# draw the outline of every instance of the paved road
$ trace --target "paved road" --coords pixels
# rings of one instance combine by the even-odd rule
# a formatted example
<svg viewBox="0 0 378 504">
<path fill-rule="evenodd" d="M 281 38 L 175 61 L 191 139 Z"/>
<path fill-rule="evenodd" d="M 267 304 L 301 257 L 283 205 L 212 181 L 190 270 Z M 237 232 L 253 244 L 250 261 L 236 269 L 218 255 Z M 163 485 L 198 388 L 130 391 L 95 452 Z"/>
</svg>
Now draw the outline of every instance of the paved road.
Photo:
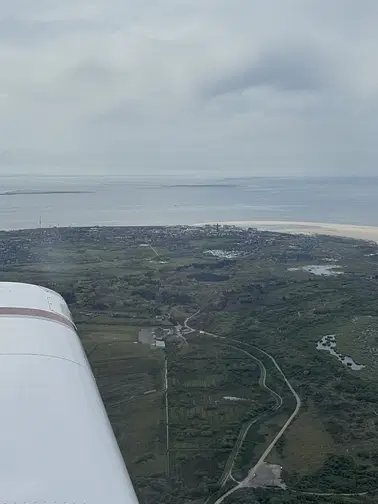
<svg viewBox="0 0 378 504">
<path fill-rule="evenodd" d="M 260 420 L 261 416 L 260 414 L 259 416 L 251 421 L 242 428 L 235 443 L 231 453 L 226 463 L 225 468 L 218 483 L 222 488 L 228 480 L 228 479 L 232 479 L 235 483 L 240 483 L 234 479 L 232 475 L 233 467 L 234 469 L 235 460 L 248 433 L 251 427 Z"/>
<path fill-rule="evenodd" d="M 223 487 L 232 475 L 232 471 L 234 466 L 235 460 L 238 455 L 244 441 L 252 425 L 253 425 L 260 419 L 262 415 L 259 416 L 248 423 L 249 424 L 244 425 L 240 432 L 229 457 L 226 463 L 225 468 L 219 480 L 220 487 Z M 273 409 L 277 410 L 282 406 L 283 402 L 282 397 L 266 385 L 266 378 L 267 374 L 266 369 L 262 361 L 261 361 L 256 357 L 248 352 L 238 347 L 231 345 L 226 345 L 245 354 L 258 363 L 260 369 L 259 386 L 275 398 L 276 403 Z"/>
<path fill-rule="evenodd" d="M 263 464 L 270 453 L 278 441 L 282 436 L 294 419 L 298 413 L 301 405 L 301 401 L 298 395 L 295 391 L 277 363 L 274 358 L 267 353 L 263 352 L 265 354 L 272 360 L 275 365 L 282 375 L 286 383 L 293 394 L 296 400 L 296 407 L 292 414 L 276 436 L 261 456 L 258 461 L 255 465 L 249 472 L 246 478 L 218 499 L 216 500 L 214 504 L 221 504 L 229 495 L 233 493 L 237 490 L 249 486 L 251 481 L 254 477 L 259 467 Z"/>
<path fill-rule="evenodd" d="M 226 498 L 237 490 L 243 488 L 248 487 L 258 469 L 264 462 L 278 441 L 290 425 L 298 413 L 301 406 L 301 400 L 275 359 L 268 353 L 260 348 L 232 338 L 227 338 L 204 331 L 200 331 L 202 334 L 219 339 L 225 339 L 256 349 L 268 357 L 282 376 L 286 384 L 296 399 L 296 407 L 292 414 L 267 448 L 253 468 L 249 471 L 248 476 L 241 482 L 237 482 L 230 472 L 229 476 L 236 484 L 236 486 L 232 488 L 214 502 L 214 504 L 221 504 Z M 364 496 L 368 494 L 368 492 L 353 493 L 331 493 L 309 492 L 295 492 L 302 495 L 304 495 L 345 497 L 358 496 Z M 195 329 L 190 328 L 187 323 L 190 319 L 195 317 L 199 312 L 199 310 L 185 321 L 185 326 L 195 332 Z M 247 352 L 246 353 L 256 360 L 259 360 Z M 266 370 L 264 365 L 265 373 L 265 379 L 266 377 Z M 378 488 L 373 491 L 378 492 Z M 374 412 L 377 416 L 378 414 Z"/>
<path fill-rule="evenodd" d="M 169 414 L 168 391 L 168 362 L 166 357 L 165 360 L 165 402 L 166 424 L 166 473 L 168 477 L 170 474 L 170 456 L 169 433 Z"/>
<path fill-rule="evenodd" d="M 188 341 L 187 340 L 184 336 L 181 331 L 182 331 L 183 326 L 180 326 L 182 325 L 178 323 L 175 327 L 176 331 L 176 333 L 179 339 L 182 340 L 185 345 L 188 345 Z M 185 329 L 185 326 L 184 327 Z"/>
<path fill-rule="evenodd" d="M 278 409 L 283 405 L 283 400 L 281 396 L 267 386 L 266 383 L 267 372 L 265 366 L 262 361 L 250 353 L 238 347 L 233 346 L 229 345 L 233 348 L 245 354 L 252 359 L 258 363 L 260 369 L 260 373 L 259 384 L 262 389 L 266 390 L 269 394 L 273 396 L 276 402 L 276 405 L 274 409 Z"/>
<path fill-rule="evenodd" d="M 259 467 L 265 460 L 272 450 L 278 441 L 292 422 L 298 413 L 301 406 L 301 400 L 299 396 L 294 389 L 279 366 L 276 361 L 271 355 L 261 349 L 259 350 L 263 353 L 271 360 L 282 376 L 286 384 L 294 396 L 296 400 L 296 406 L 293 412 L 287 421 L 273 440 L 264 452 L 254 467 L 250 471 L 248 476 L 244 481 L 247 483 L 254 475 Z"/>
<path fill-rule="evenodd" d="M 169 450 L 169 414 L 168 393 L 168 366 L 167 359 L 165 359 L 165 399 L 166 419 L 166 447 L 167 453 Z"/>
<path fill-rule="evenodd" d="M 301 406 L 301 401 L 299 396 L 294 389 L 276 361 L 270 354 L 252 345 L 248 345 L 249 347 L 257 349 L 269 358 L 282 376 L 286 384 L 296 399 L 296 406 L 292 414 L 264 452 L 255 465 L 249 472 L 245 479 L 216 500 L 214 504 L 221 504 L 226 498 L 237 490 L 244 487 L 248 487 L 250 482 L 254 477 L 255 473 L 271 452 L 278 441 L 290 425 L 298 413 Z M 202 331 L 203 334 L 219 339 L 226 339 L 225 337 L 221 337 L 212 333 L 206 331 Z M 187 325 L 189 320 L 199 313 L 199 311 L 186 319 L 184 325 L 190 329 L 193 329 Z M 234 339 L 231 340 L 243 345 L 247 345 L 245 343 Z M 254 358 L 253 354 L 246 353 Z"/>
<path fill-rule="evenodd" d="M 196 330 L 188 325 L 188 322 L 193 318 L 199 314 L 201 310 L 200 309 L 193 313 L 192 315 L 188 316 L 184 322 L 184 327 L 192 332 L 195 332 Z"/>
</svg>

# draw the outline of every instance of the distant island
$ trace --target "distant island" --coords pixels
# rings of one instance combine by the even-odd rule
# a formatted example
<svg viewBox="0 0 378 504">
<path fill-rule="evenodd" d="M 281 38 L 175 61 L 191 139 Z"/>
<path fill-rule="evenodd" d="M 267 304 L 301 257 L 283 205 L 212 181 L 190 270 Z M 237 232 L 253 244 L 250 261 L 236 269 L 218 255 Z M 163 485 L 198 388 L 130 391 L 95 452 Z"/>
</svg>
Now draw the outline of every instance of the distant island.
<svg viewBox="0 0 378 504">
<path fill-rule="evenodd" d="M 92 191 L 74 190 L 20 190 L 16 190 L 12 191 L 0 192 L 0 196 L 26 195 L 58 194 L 85 194 L 92 193 Z"/>
</svg>

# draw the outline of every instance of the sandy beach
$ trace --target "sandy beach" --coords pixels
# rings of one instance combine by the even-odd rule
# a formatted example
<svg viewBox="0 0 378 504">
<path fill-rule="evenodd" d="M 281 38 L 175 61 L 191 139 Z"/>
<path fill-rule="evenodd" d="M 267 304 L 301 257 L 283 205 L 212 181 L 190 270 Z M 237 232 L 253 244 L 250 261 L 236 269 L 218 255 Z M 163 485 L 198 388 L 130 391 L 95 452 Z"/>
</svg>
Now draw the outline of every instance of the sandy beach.
<svg viewBox="0 0 378 504">
<path fill-rule="evenodd" d="M 364 226 L 344 224 L 311 222 L 291 221 L 228 221 L 217 223 L 221 225 L 231 225 L 241 227 L 253 227 L 262 230 L 301 234 L 318 234 L 338 236 L 342 236 L 378 242 L 378 227 L 372 226 Z M 216 222 L 205 222 L 197 225 L 216 225 Z"/>
</svg>

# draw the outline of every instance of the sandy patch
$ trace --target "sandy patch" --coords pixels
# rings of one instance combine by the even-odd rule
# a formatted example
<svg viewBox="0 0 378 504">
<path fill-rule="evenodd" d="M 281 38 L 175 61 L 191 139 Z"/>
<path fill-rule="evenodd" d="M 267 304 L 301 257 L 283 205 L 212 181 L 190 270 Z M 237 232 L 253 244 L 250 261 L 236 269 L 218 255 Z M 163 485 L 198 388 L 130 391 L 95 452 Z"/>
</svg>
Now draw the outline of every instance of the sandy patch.
<svg viewBox="0 0 378 504">
<path fill-rule="evenodd" d="M 363 226 L 348 224 L 310 222 L 292 221 L 228 221 L 217 223 L 221 225 L 231 225 L 241 227 L 253 227 L 261 230 L 272 231 L 301 234 L 320 234 L 336 236 L 342 236 L 373 241 L 378 242 L 378 227 L 374 226 Z M 198 226 L 211 225 L 216 225 L 217 221 L 197 224 Z"/>
<path fill-rule="evenodd" d="M 288 271 L 305 271 L 317 276 L 334 276 L 342 274 L 344 274 L 344 272 L 337 269 L 341 267 L 337 266 L 317 265 L 316 265 L 307 265 L 309 266 L 304 266 L 294 267 L 288 268 Z"/>
</svg>

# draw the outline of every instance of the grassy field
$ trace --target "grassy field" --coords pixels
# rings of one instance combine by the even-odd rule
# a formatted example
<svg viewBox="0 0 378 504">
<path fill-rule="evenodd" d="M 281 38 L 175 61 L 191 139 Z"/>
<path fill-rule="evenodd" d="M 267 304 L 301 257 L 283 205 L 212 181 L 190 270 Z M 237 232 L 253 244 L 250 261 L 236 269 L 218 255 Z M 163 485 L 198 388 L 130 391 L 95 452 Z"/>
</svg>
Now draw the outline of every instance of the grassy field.
<svg viewBox="0 0 378 504">
<path fill-rule="evenodd" d="M 327 458 L 329 453 L 335 453 L 344 454 L 348 448 L 336 444 L 332 437 L 323 424 L 322 420 L 316 414 L 313 408 L 310 408 L 301 412 L 293 424 L 289 427 L 281 441 L 269 457 L 269 462 L 282 465 L 287 473 L 296 472 L 300 474 L 306 474 L 317 470 L 322 467 Z"/>
<path fill-rule="evenodd" d="M 170 417 L 171 421 L 171 448 L 177 456 L 172 461 L 172 471 L 176 474 L 187 474 L 186 480 L 190 479 L 193 485 L 200 484 L 205 472 L 210 483 L 215 484 L 222 473 L 225 463 L 245 419 L 254 412 L 256 408 L 269 403 L 270 397 L 258 385 L 259 371 L 256 363 L 241 353 L 223 344 L 215 343 L 205 338 L 196 337 L 190 340 L 190 345 L 181 347 L 179 351 L 168 355 Z M 213 463 L 208 465 L 209 452 L 212 453 Z M 201 461 L 197 456 L 200 451 Z M 196 470 L 192 471 L 195 464 Z"/>
<path fill-rule="evenodd" d="M 78 330 L 81 337 L 119 444 L 122 452 L 134 478 L 164 473 L 166 468 L 164 400 L 164 389 L 163 374 L 164 356 L 163 352 L 137 343 L 139 328 L 130 326 L 99 324 L 91 323 L 79 324 Z"/>
</svg>

